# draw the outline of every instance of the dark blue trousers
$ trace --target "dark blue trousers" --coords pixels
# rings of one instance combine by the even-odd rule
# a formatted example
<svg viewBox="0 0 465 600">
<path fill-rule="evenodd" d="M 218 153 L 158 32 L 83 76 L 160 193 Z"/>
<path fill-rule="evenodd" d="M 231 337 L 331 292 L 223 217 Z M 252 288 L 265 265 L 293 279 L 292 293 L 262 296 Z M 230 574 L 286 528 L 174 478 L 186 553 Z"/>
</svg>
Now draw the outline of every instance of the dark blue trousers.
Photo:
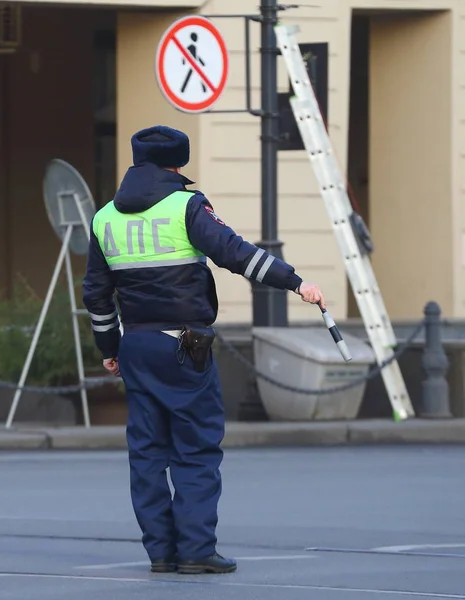
<svg viewBox="0 0 465 600">
<path fill-rule="evenodd" d="M 129 452 L 131 495 L 135 514 L 143 535 L 142 540 L 150 559 L 154 560 L 171 557 L 177 552 L 180 559 L 202 559 L 214 553 L 216 545 L 217 507 L 221 491 L 221 477 L 219 469 L 223 456 L 220 444 L 224 435 L 224 413 L 216 363 L 211 355 L 206 372 L 195 372 L 190 358 L 186 356 L 183 364 L 179 363 L 176 352 L 178 347 L 178 340 L 162 332 L 126 332 L 121 339 L 119 355 L 120 371 L 126 387 L 128 406 L 127 440 Z M 167 467 L 175 490 L 172 499 L 167 478 Z"/>
</svg>

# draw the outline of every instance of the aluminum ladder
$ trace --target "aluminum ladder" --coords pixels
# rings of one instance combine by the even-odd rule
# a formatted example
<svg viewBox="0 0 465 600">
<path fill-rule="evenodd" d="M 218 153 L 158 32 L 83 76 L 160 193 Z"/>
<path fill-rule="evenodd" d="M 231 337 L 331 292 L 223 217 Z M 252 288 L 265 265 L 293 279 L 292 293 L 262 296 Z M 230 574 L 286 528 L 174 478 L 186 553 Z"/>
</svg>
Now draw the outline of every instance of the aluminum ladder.
<svg viewBox="0 0 465 600">
<path fill-rule="evenodd" d="M 397 341 L 378 286 L 369 256 L 371 243 L 368 232 L 360 216 L 353 211 L 346 187 L 345 180 L 337 162 L 331 143 L 296 37 L 300 30 L 299 26 L 287 26 L 278 24 L 275 28 L 277 43 L 285 62 L 295 96 L 289 100 L 309 159 L 319 185 L 321 195 L 324 201 L 356 300 L 378 365 L 382 365 L 393 356 Z M 396 421 L 404 420 L 415 415 L 398 363 L 394 360 L 383 368 L 382 375 L 393 411 L 393 416 Z"/>
</svg>

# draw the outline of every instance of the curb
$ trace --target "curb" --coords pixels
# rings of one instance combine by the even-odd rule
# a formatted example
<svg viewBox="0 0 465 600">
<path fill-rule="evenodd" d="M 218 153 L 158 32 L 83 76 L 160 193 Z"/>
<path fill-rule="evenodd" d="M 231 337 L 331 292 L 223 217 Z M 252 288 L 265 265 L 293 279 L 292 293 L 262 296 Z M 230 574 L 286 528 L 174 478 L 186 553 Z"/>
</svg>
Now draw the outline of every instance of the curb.
<svg viewBox="0 0 465 600">
<path fill-rule="evenodd" d="M 35 432 L 24 432 L 16 430 L 12 431 L 0 431 L 0 451 L 5 450 L 41 450 L 48 449 L 48 441 L 45 433 Z"/>
<path fill-rule="evenodd" d="M 350 421 L 344 422 L 251 422 L 230 422 L 226 424 L 226 434 L 222 445 L 224 449 L 233 448 L 334 446 L 383 444 L 465 444 L 465 419 L 447 419 L 441 420 L 413 419 L 398 423 L 388 420 Z M 51 427 L 37 428 L 33 426 L 23 427 L 19 425 L 14 429 L 0 431 L 0 450 L 127 450 L 125 426 L 98 426 L 87 429 L 83 427 Z"/>
<path fill-rule="evenodd" d="M 232 423 L 227 425 L 225 438 L 223 444 L 223 448 L 258 447 L 292 447 L 334 445 L 345 445 L 348 440 L 348 423 L 341 422 L 309 423 L 299 423 L 287 422 L 283 423 L 267 422 L 265 423 Z"/>
<path fill-rule="evenodd" d="M 465 443 L 465 419 L 414 419 L 396 423 L 385 421 L 362 421 L 350 423 L 348 427 L 348 443 L 355 444 L 376 444 L 415 443 L 421 444 L 426 443 L 446 444 L 451 443 L 458 444 Z"/>
</svg>

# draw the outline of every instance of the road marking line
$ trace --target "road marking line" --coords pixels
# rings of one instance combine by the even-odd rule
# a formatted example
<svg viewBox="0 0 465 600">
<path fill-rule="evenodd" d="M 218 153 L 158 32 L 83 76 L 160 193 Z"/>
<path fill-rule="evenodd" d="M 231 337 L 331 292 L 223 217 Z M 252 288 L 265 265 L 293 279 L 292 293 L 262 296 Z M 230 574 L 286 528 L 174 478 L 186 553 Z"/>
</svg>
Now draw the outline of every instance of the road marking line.
<svg viewBox="0 0 465 600">
<path fill-rule="evenodd" d="M 13 516 L 0 514 L 0 521 L 23 521 L 34 522 L 53 521 L 70 523 L 78 523 L 85 522 L 90 524 L 97 523 L 113 523 L 117 522 L 120 523 L 133 524 L 133 519 L 129 518 L 123 520 L 112 518 L 114 519 L 96 518 L 92 519 L 84 517 L 74 517 L 70 519 L 64 516 L 63 517 L 51 516 L 36 517 L 24 516 Z"/>
<path fill-rule="evenodd" d="M 146 561 L 132 562 L 112 563 L 106 564 L 86 565 L 73 567 L 74 569 L 95 570 L 114 569 L 122 567 L 128 567 L 145 566 L 149 567 L 151 561 L 147 560 Z"/>
<path fill-rule="evenodd" d="M 284 560 L 315 559 L 318 557 L 311 555 L 293 555 L 273 556 L 269 555 L 265 556 L 253 556 L 237 557 L 236 560 L 241 561 L 265 561 Z M 123 567 L 132 567 L 145 566 L 149 565 L 149 561 L 145 561 L 116 563 L 76 566 L 75 569 L 98 570 L 113 569 Z"/>
<path fill-rule="evenodd" d="M 0 573 L 0 577 L 9 578 L 28 578 L 51 579 L 65 579 L 72 580 L 95 581 L 111 581 L 125 583 L 127 582 L 132 583 L 142 583 L 153 582 L 153 579 L 131 578 L 123 578 L 103 576 L 60 575 L 56 574 L 45 574 L 23 573 Z"/>
<path fill-rule="evenodd" d="M 372 551 L 383 552 L 390 552 L 399 553 L 413 550 L 432 549 L 462 548 L 465 548 L 465 543 L 442 543 L 438 544 L 432 544 L 410 545 L 389 546 L 373 548 Z"/>
<path fill-rule="evenodd" d="M 255 583 L 224 581 L 199 579 L 195 581 L 179 579 L 175 580 L 171 579 L 160 579 L 156 576 L 149 579 L 123 578 L 118 578 L 94 576 L 80 576 L 49 574 L 15 573 L 0 573 L 0 577 L 9 578 L 34 578 L 57 579 L 79 580 L 88 581 L 102 581 L 122 583 L 143 583 L 147 584 L 161 583 L 165 585 L 205 585 L 223 587 L 243 587 L 275 589 L 295 589 L 315 591 L 329 591 L 349 593 L 366 593 L 383 595 L 428 598 L 435 598 L 449 600 L 465 600 L 465 595 L 440 593 L 407 591 L 408 590 L 389 590 L 366 588 L 353 588 L 345 587 L 289 584 Z"/>
<path fill-rule="evenodd" d="M 312 558 L 314 559 L 318 558 L 316 556 L 304 555 L 292 555 L 274 556 L 270 555 L 264 556 L 258 556 L 238 557 L 237 560 L 240 561 L 262 561 L 285 560 L 296 560 Z"/>
<path fill-rule="evenodd" d="M 400 557 L 404 557 L 408 556 L 413 557 L 446 558 L 465 559 L 465 553 L 458 554 L 452 553 L 429 552 L 416 550 L 398 550 L 402 547 L 392 547 L 393 549 L 388 547 L 382 548 L 341 548 L 319 547 L 310 547 L 305 549 L 309 552 L 320 553 L 360 554 L 373 555 L 388 555 Z M 451 548 L 451 545 L 446 545 L 445 548 Z M 406 546 L 401 548 L 408 548 Z"/>
</svg>

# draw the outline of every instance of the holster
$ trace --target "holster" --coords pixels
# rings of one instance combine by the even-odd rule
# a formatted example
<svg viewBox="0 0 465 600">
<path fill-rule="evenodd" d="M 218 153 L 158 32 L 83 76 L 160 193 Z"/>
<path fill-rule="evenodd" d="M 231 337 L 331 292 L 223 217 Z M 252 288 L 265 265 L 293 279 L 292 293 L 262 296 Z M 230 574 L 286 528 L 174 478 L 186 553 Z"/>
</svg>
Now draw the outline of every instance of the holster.
<svg viewBox="0 0 465 600">
<path fill-rule="evenodd" d="M 180 340 L 181 347 L 185 350 L 192 360 L 194 365 L 194 369 L 198 372 L 204 372 L 206 368 L 208 358 L 210 354 L 210 350 L 216 336 L 216 333 L 214 329 L 210 327 L 206 328 L 197 328 L 193 329 L 189 327 L 184 327 Z"/>
</svg>

